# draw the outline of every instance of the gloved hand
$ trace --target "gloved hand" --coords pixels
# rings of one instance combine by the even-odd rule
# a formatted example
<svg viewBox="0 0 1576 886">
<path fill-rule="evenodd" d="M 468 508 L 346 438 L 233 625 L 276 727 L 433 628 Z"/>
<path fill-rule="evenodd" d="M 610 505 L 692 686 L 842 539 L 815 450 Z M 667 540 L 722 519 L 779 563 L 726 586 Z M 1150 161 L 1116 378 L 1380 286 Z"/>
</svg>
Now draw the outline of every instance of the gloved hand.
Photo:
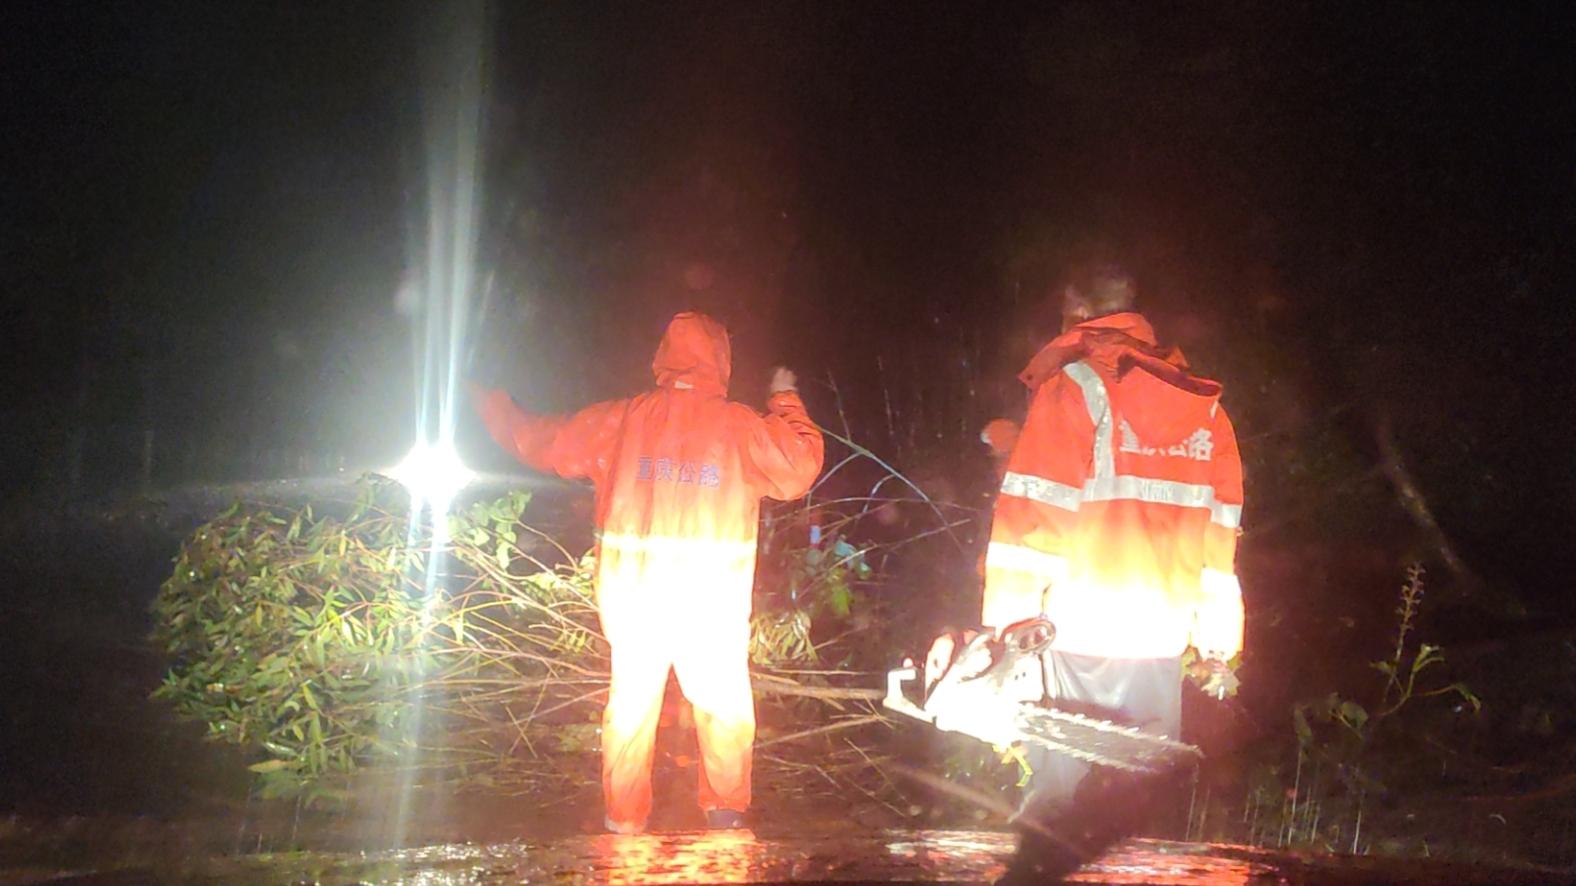
<svg viewBox="0 0 1576 886">
<path fill-rule="evenodd" d="M 785 367 L 780 366 L 774 368 L 769 387 L 769 394 L 776 394 L 781 392 L 798 390 L 796 384 L 797 380 L 796 375 L 793 371 Z"/>
<path fill-rule="evenodd" d="M 1004 418 L 998 418 L 989 422 L 981 431 L 981 441 L 990 447 L 993 456 L 1004 459 L 1011 455 L 1022 429 L 1014 422 Z"/>
<path fill-rule="evenodd" d="M 1234 669 L 1224 655 L 1217 651 L 1206 651 L 1188 667 L 1189 676 L 1199 687 L 1201 691 L 1213 698 L 1221 700 L 1235 695 L 1240 685 Z"/>
<path fill-rule="evenodd" d="M 935 684 L 948 669 L 959 650 L 967 646 L 979 632 L 972 630 L 966 630 L 956 634 L 949 632 L 941 634 L 933 643 L 926 657 L 924 673 L 925 689 L 927 694 Z"/>
</svg>

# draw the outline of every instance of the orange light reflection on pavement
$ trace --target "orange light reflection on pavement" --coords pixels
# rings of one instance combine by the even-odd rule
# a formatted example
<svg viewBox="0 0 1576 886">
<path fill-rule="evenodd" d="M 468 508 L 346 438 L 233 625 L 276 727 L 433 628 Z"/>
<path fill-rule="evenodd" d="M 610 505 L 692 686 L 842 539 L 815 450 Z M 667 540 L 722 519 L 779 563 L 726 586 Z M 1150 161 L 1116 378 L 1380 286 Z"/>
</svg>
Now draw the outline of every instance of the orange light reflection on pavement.
<svg viewBox="0 0 1576 886">
<path fill-rule="evenodd" d="M 754 834 L 746 830 L 720 830 L 688 834 L 659 835 L 653 834 L 629 835 L 609 834 L 595 838 L 591 849 L 607 883 L 617 886 L 624 884 L 719 883 L 739 883 L 752 881 L 752 869 L 767 853 Z"/>
</svg>

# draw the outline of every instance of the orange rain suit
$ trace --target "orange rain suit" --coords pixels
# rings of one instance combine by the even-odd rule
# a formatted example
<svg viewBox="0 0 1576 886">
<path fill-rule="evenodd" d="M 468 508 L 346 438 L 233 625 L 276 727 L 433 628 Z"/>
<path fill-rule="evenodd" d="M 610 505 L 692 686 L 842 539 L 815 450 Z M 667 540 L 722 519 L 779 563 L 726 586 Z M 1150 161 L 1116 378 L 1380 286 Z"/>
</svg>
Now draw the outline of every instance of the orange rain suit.
<svg viewBox="0 0 1576 886">
<path fill-rule="evenodd" d="M 996 629 L 1043 612 L 1058 628 L 1052 649 L 1069 654 L 1124 659 L 1161 659 L 1179 657 L 1189 645 L 1229 658 L 1241 649 L 1244 611 L 1233 563 L 1243 500 L 1242 471 L 1233 427 L 1219 401 L 1220 385 L 1191 375 L 1179 351 L 1159 349 L 1151 326 L 1141 315 L 1128 312 L 1080 323 L 1045 347 L 1019 376 L 1033 393 L 1028 415 L 1008 462 L 997 502 L 987 556 L 982 622 Z"/>
<path fill-rule="evenodd" d="M 595 404 L 570 417 L 527 416 L 503 391 L 486 392 L 479 407 L 491 435 L 525 464 L 570 478 L 588 478 L 594 483 L 599 537 L 595 581 L 601 624 L 611 647 L 611 682 L 602 731 L 604 797 L 609 828 L 624 831 L 642 830 L 650 813 L 653 747 L 670 666 L 694 710 L 702 766 L 698 790 L 701 809 L 743 811 L 748 807 L 755 720 L 748 666 L 749 627 L 760 497 L 790 500 L 805 494 L 823 466 L 824 442 L 796 391 L 780 391 L 769 397 L 767 417 L 725 398 L 732 360 L 726 330 L 710 317 L 686 312 L 673 318 L 653 360 L 657 389 L 630 399 Z"/>
</svg>

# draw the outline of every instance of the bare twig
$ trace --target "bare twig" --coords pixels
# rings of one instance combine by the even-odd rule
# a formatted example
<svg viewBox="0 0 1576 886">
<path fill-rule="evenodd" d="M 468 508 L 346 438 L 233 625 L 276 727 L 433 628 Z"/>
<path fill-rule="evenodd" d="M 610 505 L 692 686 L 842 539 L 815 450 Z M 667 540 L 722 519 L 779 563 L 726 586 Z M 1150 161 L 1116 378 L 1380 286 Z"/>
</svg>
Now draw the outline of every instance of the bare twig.
<svg viewBox="0 0 1576 886">
<path fill-rule="evenodd" d="M 780 744 L 875 723 L 885 722 L 887 719 L 884 715 L 876 714 L 845 719 L 821 726 L 774 738 L 768 741 L 756 744 L 756 748 L 765 748 Z"/>
<path fill-rule="evenodd" d="M 1027 817 L 1016 817 L 1016 810 L 1004 801 L 987 793 L 955 783 L 925 771 L 894 763 L 889 767 L 895 772 L 941 793 L 949 795 L 966 802 L 1058 844 L 1067 850 L 1076 854 L 1082 854 L 1082 850 L 1042 824 Z"/>
<path fill-rule="evenodd" d="M 948 520 L 934 500 L 916 484 L 883 459 L 868 449 L 854 442 L 849 438 L 840 436 L 833 432 L 822 429 L 824 433 L 843 444 L 856 453 L 869 459 L 888 472 L 891 476 L 910 488 L 927 504 L 943 524 L 947 524 Z M 961 551 L 964 547 L 962 541 L 948 527 L 948 534 Z"/>
<path fill-rule="evenodd" d="M 759 694 L 793 696 L 824 699 L 855 700 L 879 700 L 885 696 L 885 690 L 862 687 L 828 687 L 803 685 L 793 681 L 762 674 L 753 674 L 753 690 Z"/>
</svg>

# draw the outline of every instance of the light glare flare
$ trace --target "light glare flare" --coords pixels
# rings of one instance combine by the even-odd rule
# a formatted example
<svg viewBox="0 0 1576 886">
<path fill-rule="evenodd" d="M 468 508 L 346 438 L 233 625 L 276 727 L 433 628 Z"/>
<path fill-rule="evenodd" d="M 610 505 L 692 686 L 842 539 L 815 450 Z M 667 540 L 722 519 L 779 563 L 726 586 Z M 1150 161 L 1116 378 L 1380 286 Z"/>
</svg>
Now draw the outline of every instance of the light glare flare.
<svg viewBox="0 0 1576 886">
<path fill-rule="evenodd" d="M 476 476 L 465 466 L 451 442 L 418 441 L 403 461 L 390 472 L 390 476 L 406 488 L 412 497 L 413 511 L 418 512 L 425 506 L 430 507 L 435 517 L 446 514 L 450 503 Z"/>
</svg>

